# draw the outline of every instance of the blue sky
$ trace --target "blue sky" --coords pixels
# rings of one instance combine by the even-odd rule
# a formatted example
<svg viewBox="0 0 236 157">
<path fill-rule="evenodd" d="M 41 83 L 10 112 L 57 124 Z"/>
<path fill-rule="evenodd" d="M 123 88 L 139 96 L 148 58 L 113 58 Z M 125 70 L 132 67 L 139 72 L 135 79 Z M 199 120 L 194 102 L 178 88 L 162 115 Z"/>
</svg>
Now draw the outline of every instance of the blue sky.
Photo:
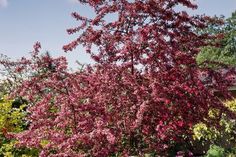
<svg viewBox="0 0 236 157">
<path fill-rule="evenodd" d="M 87 8 L 82 6 L 75 1 L 77 0 L 7 0 L 0 0 L 0 52 L 7 55 L 12 58 L 18 58 L 22 56 L 28 56 L 28 52 L 32 51 L 32 46 L 36 41 L 40 41 L 42 45 L 44 51 L 48 50 L 54 56 L 58 56 L 63 55 L 67 57 L 70 63 L 70 66 L 74 66 L 75 59 L 83 63 L 89 63 L 90 61 L 89 57 L 85 54 L 83 48 L 79 47 L 72 52 L 65 54 L 62 49 L 62 46 L 75 38 L 77 36 L 70 36 L 66 33 L 66 29 L 76 26 L 76 21 L 70 16 L 71 12 L 75 11 L 79 12 L 84 15 L 90 15 L 93 13 Z M 224 15 L 228 18 L 235 9 L 236 11 L 236 0 L 197 0 L 195 1 L 199 6 L 198 10 L 193 12 L 198 14 L 217 15 Z"/>
</svg>

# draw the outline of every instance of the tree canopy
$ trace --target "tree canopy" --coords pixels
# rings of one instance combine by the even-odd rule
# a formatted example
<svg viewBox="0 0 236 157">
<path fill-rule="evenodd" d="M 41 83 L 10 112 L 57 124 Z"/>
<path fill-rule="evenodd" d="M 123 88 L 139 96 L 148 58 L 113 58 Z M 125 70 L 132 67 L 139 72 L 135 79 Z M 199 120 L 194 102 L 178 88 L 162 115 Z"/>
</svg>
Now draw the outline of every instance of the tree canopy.
<svg viewBox="0 0 236 157">
<path fill-rule="evenodd" d="M 200 64 L 204 62 L 204 61 L 208 61 L 210 66 L 217 66 L 217 63 L 225 64 L 227 65 L 236 66 L 236 11 L 232 13 L 232 16 L 226 19 L 223 17 L 220 18 L 224 21 L 224 24 L 222 25 L 209 24 L 208 28 L 203 31 L 206 31 L 212 34 L 222 34 L 224 35 L 222 39 L 214 40 L 211 42 L 218 42 L 218 47 L 212 46 L 203 47 L 200 54 L 197 57 L 197 62 Z"/>
</svg>

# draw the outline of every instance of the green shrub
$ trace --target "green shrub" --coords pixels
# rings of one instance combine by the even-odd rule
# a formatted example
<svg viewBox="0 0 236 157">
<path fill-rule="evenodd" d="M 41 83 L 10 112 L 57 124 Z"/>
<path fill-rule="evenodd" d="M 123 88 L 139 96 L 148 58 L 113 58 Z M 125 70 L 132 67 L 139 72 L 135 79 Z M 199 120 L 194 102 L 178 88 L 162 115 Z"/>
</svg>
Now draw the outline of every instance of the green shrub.
<svg viewBox="0 0 236 157">
<path fill-rule="evenodd" d="M 200 141 L 203 146 L 208 147 L 210 144 L 217 145 L 223 149 L 217 149 L 219 148 L 214 146 L 209 149 L 210 153 L 211 155 L 212 153 L 211 152 L 216 152 L 216 148 L 218 153 L 220 153 L 220 150 L 225 149 L 233 148 L 236 147 L 236 131 L 235 133 L 236 125 L 236 120 L 228 118 L 226 114 L 222 114 L 222 116 L 220 122 L 220 127 L 218 128 L 212 126 L 208 126 L 204 123 L 199 123 L 193 126 L 193 139 L 196 141 Z M 225 106 L 227 107 L 232 111 L 236 113 L 236 99 L 234 100 L 225 102 Z M 209 113 L 209 117 L 212 118 L 219 116 L 219 112 L 216 110 L 212 109 Z"/>
<path fill-rule="evenodd" d="M 227 149 L 216 145 L 211 145 L 209 150 L 207 152 L 206 157 L 235 157 L 236 155 L 236 146 L 235 148 L 231 148 Z"/>
<path fill-rule="evenodd" d="M 14 102 L 15 104 L 16 102 L 12 100 L 8 100 L 6 96 L 4 96 L 0 101 L 0 157 L 31 157 L 38 156 L 37 154 L 37 150 L 26 148 L 16 148 L 15 145 L 17 141 L 13 139 L 9 139 L 5 137 L 8 132 L 14 133 L 23 131 L 25 129 L 26 123 L 25 119 L 26 113 L 24 110 L 26 106 L 27 105 L 21 104 L 18 106 L 13 106 Z"/>
<path fill-rule="evenodd" d="M 226 154 L 224 148 L 214 145 L 211 145 L 211 146 L 207 153 L 206 157 L 226 157 Z"/>
</svg>

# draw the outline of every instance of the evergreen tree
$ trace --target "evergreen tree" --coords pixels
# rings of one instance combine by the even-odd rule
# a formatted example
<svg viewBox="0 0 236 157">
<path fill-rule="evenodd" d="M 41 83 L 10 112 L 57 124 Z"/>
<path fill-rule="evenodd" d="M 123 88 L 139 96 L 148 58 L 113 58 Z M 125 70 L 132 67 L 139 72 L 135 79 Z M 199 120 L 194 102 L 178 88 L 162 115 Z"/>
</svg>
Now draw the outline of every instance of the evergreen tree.
<svg viewBox="0 0 236 157">
<path fill-rule="evenodd" d="M 208 62 L 208 66 L 213 67 L 217 67 L 218 65 L 216 64 L 223 64 L 227 65 L 236 66 L 236 11 L 232 13 L 232 16 L 226 19 L 223 17 L 218 18 L 224 20 L 224 24 L 222 25 L 210 24 L 207 29 L 203 30 L 209 33 L 214 35 L 219 34 L 223 34 L 224 36 L 223 38 L 219 40 L 220 39 L 215 40 L 214 38 L 212 41 L 214 43 L 218 43 L 218 46 L 207 46 L 202 48 L 201 52 L 197 57 L 197 61 L 200 65 L 201 64 L 205 62 Z"/>
</svg>

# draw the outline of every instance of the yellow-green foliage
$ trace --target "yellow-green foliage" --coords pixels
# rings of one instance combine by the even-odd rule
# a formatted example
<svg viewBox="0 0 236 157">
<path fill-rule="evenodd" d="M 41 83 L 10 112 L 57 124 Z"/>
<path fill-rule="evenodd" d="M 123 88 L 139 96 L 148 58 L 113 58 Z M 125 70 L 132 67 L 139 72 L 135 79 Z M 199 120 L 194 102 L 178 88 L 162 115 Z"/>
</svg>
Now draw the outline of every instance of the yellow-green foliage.
<svg viewBox="0 0 236 157">
<path fill-rule="evenodd" d="M 223 114 L 221 118 L 220 123 L 221 128 L 219 130 L 219 128 L 217 129 L 213 127 L 207 127 L 207 125 L 203 123 L 199 123 L 194 126 L 193 129 L 193 134 L 194 132 L 193 138 L 196 140 L 200 140 L 211 141 L 213 142 L 217 140 L 217 139 L 224 138 L 224 141 L 229 142 L 235 141 L 235 135 L 234 131 L 236 127 L 235 124 L 235 120 L 227 118 L 226 114 Z M 225 102 L 225 106 L 229 108 L 232 111 L 236 113 L 236 99 L 234 100 Z M 219 112 L 213 109 L 209 112 L 209 117 L 212 118 L 219 116 L 218 114 Z"/>
<path fill-rule="evenodd" d="M 13 157 L 12 151 L 14 146 L 14 141 L 10 141 L 10 142 L 2 144 L 1 148 L 0 149 L 1 154 L 5 156 L 6 157 Z"/>
<path fill-rule="evenodd" d="M 216 129 L 212 128 L 208 128 L 206 124 L 202 123 L 199 123 L 195 125 L 193 129 L 194 134 L 193 137 L 196 141 L 196 139 L 199 140 L 203 139 L 205 140 L 209 140 L 216 139 L 218 137 L 219 133 Z"/>
<path fill-rule="evenodd" d="M 0 101 L 0 156 L 9 157 L 13 157 L 17 156 L 22 157 L 32 157 L 37 156 L 37 152 L 36 150 L 24 148 L 20 149 L 15 147 L 16 140 L 12 139 L 7 139 L 4 134 L 4 132 L 14 132 L 12 133 L 20 132 L 24 130 L 25 122 L 24 117 L 25 119 L 26 113 L 24 110 L 26 106 L 23 104 L 18 107 L 20 108 L 16 108 L 12 107 L 13 100 L 8 100 L 7 97 L 3 97 Z"/>
<path fill-rule="evenodd" d="M 225 104 L 231 111 L 236 112 L 236 99 L 235 99 L 231 101 L 227 101 Z"/>
<path fill-rule="evenodd" d="M 38 154 L 37 150 L 24 148 L 20 149 L 15 147 L 16 141 L 12 140 L 8 142 L 3 144 L 2 145 L 0 149 L 0 156 L 3 155 L 1 156 L 8 157 L 34 157 L 38 156 Z"/>
<path fill-rule="evenodd" d="M 12 108 L 12 105 L 13 101 L 11 100 L 6 99 L 6 97 L 5 97 L 1 100 L 0 101 L 0 130 L 6 129 L 9 132 L 19 132 L 23 130 L 22 125 L 23 127 L 24 122 L 24 120 L 23 122 L 26 113 L 23 110 L 23 109 L 25 106 L 26 105 L 22 105 L 18 108 Z"/>
</svg>

